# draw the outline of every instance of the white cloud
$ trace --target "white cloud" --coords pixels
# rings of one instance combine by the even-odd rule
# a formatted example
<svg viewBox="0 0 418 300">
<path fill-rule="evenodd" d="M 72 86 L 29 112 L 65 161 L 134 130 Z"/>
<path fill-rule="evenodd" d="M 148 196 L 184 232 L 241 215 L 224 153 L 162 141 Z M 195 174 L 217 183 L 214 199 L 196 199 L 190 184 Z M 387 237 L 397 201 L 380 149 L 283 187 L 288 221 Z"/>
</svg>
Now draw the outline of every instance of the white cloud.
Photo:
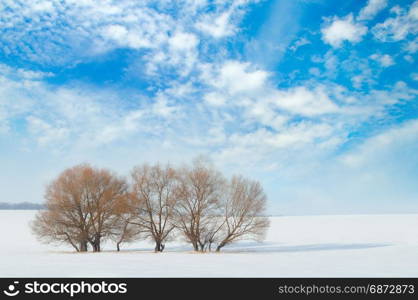
<svg viewBox="0 0 418 300">
<path fill-rule="evenodd" d="M 295 51 L 299 48 L 305 45 L 307 45 L 311 43 L 309 40 L 304 37 L 301 38 L 296 40 L 289 48 L 290 50 Z"/>
<path fill-rule="evenodd" d="M 415 1 L 411 6 L 408 14 L 409 18 L 416 21 L 417 19 L 418 21 L 418 1 Z"/>
<path fill-rule="evenodd" d="M 65 125 L 62 127 L 59 126 L 59 124 L 52 125 L 45 121 L 41 119 L 34 116 L 28 116 L 26 119 L 29 132 L 35 136 L 37 136 L 37 142 L 42 146 L 47 145 L 52 142 L 52 143 L 56 143 L 61 141 L 65 141 L 69 136 L 69 128 L 65 127 Z M 56 122 L 59 123 L 61 122 Z"/>
<path fill-rule="evenodd" d="M 250 4 L 260 0 L 235 0 L 233 1 L 215 1 L 218 7 L 214 10 L 212 10 L 208 13 L 202 13 L 194 18 L 194 27 L 199 31 L 216 39 L 224 38 L 230 36 L 234 34 L 238 31 L 237 23 L 245 13 L 245 7 Z"/>
<path fill-rule="evenodd" d="M 102 37 L 109 40 L 114 42 L 120 47 L 124 47 L 136 49 L 145 48 L 151 48 L 152 46 L 150 41 L 143 37 L 141 39 L 141 32 L 138 32 L 132 29 L 129 31 L 126 27 L 119 25 L 110 25 L 105 27 L 102 31 Z"/>
<path fill-rule="evenodd" d="M 369 0 L 367 4 L 360 12 L 357 18 L 357 20 L 369 20 L 374 18 L 377 14 L 378 13 L 387 6 L 387 0 Z"/>
<path fill-rule="evenodd" d="M 321 162 L 316 165 L 305 164 L 295 165 L 292 167 L 308 171 L 304 173 L 296 170 L 299 175 L 292 181 L 286 180 L 286 191 L 279 193 L 278 198 L 283 199 L 292 198 L 291 208 L 283 205 L 284 209 L 292 210 L 298 207 L 307 207 L 306 212 L 313 213 L 324 213 L 325 206 L 329 213 L 409 213 L 416 212 L 418 208 L 416 200 L 418 196 L 418 192 L 416 188 L 416 172 L 417 158 L 415 154 L 418 150 L 418 120 L 413 120 L 386 129 L 366 138 L 340 156 L 332 157 L 315 157 Z M 283 176 L 275 180 L 278 184 L 284 181 Z M 270 176 L 277 176 L 272 172 Z"/>
<path fill-rule="evenodd" d="M 210 92 L 212 93 L 209 93 L 204 96 L 204 100 L 210 105 L 217 106 L 221 106 L 225 104 L 226 100 L 224 96 L 219 93 L 214 92 Z"/>
<path fill-rule="evenodd" d="M 100 145 L 107 144 L 122 138 L 127 134 L 134 134 L 135 132 L 140 130 L 140 123 L 142 118 L 145 117 L 145 112 L 141 110 L 135 110 L 133 111 L 127 112 L 126 116 L 122 117 L 118 121 L 111 123 L 105 125 L 100 132 L 97 132 L 95 139 L 91 141 Z"/>
<path fill-rule="evenodd" d="M 26 80 L 41 80 L 54 75 L 53 73 L 47 72 L 36 71 L 23 69 L 21 68 L 13 68 L 8 66 L 4 64 L 0 64 L 0 72 L 3 76 L 8 77 Z"/>
<path fill-rule="evenodd" d="M 403 57 L 407 62 L 412 63 L 414 62 L 414 58 L 410 55 L 404 55 Z"/>
<path fill-rule="evenodd" d="M 32 137 L 43 147 L 58 144 L 63 148 L 67 147 L 72 148 L 95 147 L 146 135 L 159 136 L 161 140 L 172 139 L 174 135 L 177 140 L 200 140 L 200 132 L 206 132 L 213 127 L 225 128 L 223 135 L 226 141 L 229 135 L 234 132 L 241 136 L 243 132 L 251 134 L 264 127 L 273 129 L 276 133 L 267 139 L 268 144 L 289 145 L 293 143 L 288 133 L 300 135 L 307 127 L 301 123 L 300 116 L 309 118 L 318 129 L 346 126 L 350 128 L 373 116 L 383 115 L 386 107 L 412 99 L 417 93 L 401 82 L 391 91 L 373 91 L 369 94 L 352 93 L 336 85 L 312 82 L 289 88 L 277 88 L 271 81 L 269 73 L 246 62 L 227 61 L 221 64 L 208 64 L 203 66 L 198 89 L 189 83 L 185 84 L 167 84 L 172 88 L 158 91 L 152 98 L 136 95 L 120 95 L 118 91 L 98 90 L 92 87 L 74 85 L 54 87 L 39 81 L 40 74 L 35 75 L 25 70 L 15 72 L 10 68 L 8 76 L 0 76 L 0 114 L 3 131 L 18 119 L 26 121 Z M 323 136 L 322 145 L 335 145 L 348 129 L 344 129 L 336 135 Z M 297 139 L 299 143 L 312 140 L 305 136 Z M 207 140 L 219 143 L 222 139 L 214 137 Z M 275 139 L 276 135 L 280 137 L 280 143 Z M 129 103 L 123 100 L 128 97 Z"/>
<path fill-rule="evenodd" d="M 152 52 L 142 58 L 151 61 L 149 68 L 156 62 L 153 58 L 167 51 L 167 47 L 175 48 L 177 57 L 189 56 L 190 45 L 198 40 L 197 33 L 196 26 L 206 33 L 218 38 L 234 33 L 249 1 L 215 2 L 211 4 L 211 12 L 207 10 L 208 3 L 204 1 L 186 0 L 176 4 L 178 10 L 173 11 L 172 6 L 167 3 L 156 3 L 152 1 L 110 0 L 92 0 L 86 1 L 64 0 L 54 0 L 32 1 L 17 0 L 0 3 L 2 14 L 0 21 L 0 33 L 2 37 L 0 44 L 6 54 L 17 55 L 25 59 L 47 65 L 64 65 L 78 63 L 106 53 L 118 48 L 130 48 L 135 50 L 146 49 Z M 170 54 L 162 60 L 174 62 L 170 58 Z M 185 50 L 187 54 L 178 54 Z M 184 67 L 179 64 L 178 69 Z"/>
<path fill-rule="evenodd" d="M 336 48 L 341 47 L 344 41 L 348 41 L 352 43 L 356 43 L 361 41 L 363 36 L 367 33 L 367 27 L 359 23 L 357 23 L 353 20 L 353 16 L 354 15 L 350 14 L 344 18 L 335 17 L 326 25 L 321 29 L 322 35 L 322 39 L 333 47 Z"/>
<path fill-rule="evenodd" d="M 393 154 L 395 148 L 401 152 L 402 144 L 409 144 L 415 142 L 418 136 L 418 120 L 413 120 L 389 129 L 368 139 L 361 145 L 351 153 L 344 154 L 341 158 L 341 161 L 347 166 L 353 168 L 364 168 L 364 166 L 375 161 L 377 157 L 389 157 L 386 155 L 382 155 L 384 152 Z M 411 151 L 410 147 L 404 150 L 410 151 Z"/>
<path fill-rule="evenodd" d="M 10 129 L 10 125 L 14 118 L 29 110 L 34 109 L 34 103 L 29 99 L 31 94 L 37 92 L 38 88 L 41 84 L 40 79 L 50 76 L 49 73 L 38 72 L 21 69 L 15 69 L 3 64 L 0 64 L 0 133 L 8 133 Z"/>
<path fill-rule="evenodd" d="M 172 117 L 173 115 L 177 113 L 177 114 L 180 113 L 180 108 L 175 104 L 174 103 L 170 104 L 169 101 L 166 96 L 162 95 L 158 95 L 155 100 L 155 102 L 152 107 L 152 112 L 158 116 L 161 116 L 167 119 L 168 118 Z"/>
<path fill-rule="evenodd" d="M 195 35 L 188 33 L 180 32 L 176 32 L 173 36 L 169 38 L 168 42 L 170 46 L 171 47 L 176 50 L 183 50 L 192 49 L 196 47 L 198 43 L 198 40 Z"/>
<path fill-rule="evenodd" d="M 238 123 L 241 130 L 250 132 L 262 125 L 277 131 L 284 130 L 296 118 L 302 117 L 311 119 L 320 124 L 347 127 L 342 132 L 348 133 L 349 129 L 358 125 L 372 117 L 381 118 L 385 116 L 387 108 L 398 103 L 415 98 L 417 91 L 409 88 L 402 82 L 396 83 L 393 87 L 386 90 L 372 90 L 368 93 L 350 91 L 341 86 L 333 84 L 322 84 L 318 82 L 308 82 L 294 87 L 284 88 L 276 88 L 271 81 L 270 74 L 262 70 L 255 68 L 249 64 L 236 61 L 228 61 L 222 64 L 208 64 L 202 67 L 201 83 L 205 83 L 203 99 L 208 108 L 204 113 L 218 114 L 223 121 L 232 124 Z M 363 71 L 353 83 L 359 88 L 365 83 L 369 82 L 369 73 Z M 386 65 L 393 63 L 389 57 L 381 55 L 378 62 Z M 344 140 L 333 136 L 328 139 L 330 144 Z M 233 116 L 227 117 L 227 112 L 233 112 Z"/>
<path fill-rule="evenodd" d="M 40 74 L 24 70 L 13 71 L 10 67 L 0 65 L 0 69 L 11 71 L 0 75 L 0 127 L 3 132 L 7 132 L 10 125 L 19 122 L 25 126 L 29 134 L 27 139 L 35 141 L 41 147 L 54 147 L 58 150 L 63 149 L 70 152 L 75 148 L 96 148 L 103 144 L 107 144 L 119 140 L 124 140 L 131 136 L 139 136 L 151 133 L 155 134 L 173 120 L 182 116 L 180 107 L 167 97 L 174 94 L 168 91 L 166 96 L 164 90 L 157 94 L 155 98 L 150 100 L 143 96 L 133 95 L 129 96 L 131 102 L 128 109 L 122 95 L 117 92 L 107 89 L 98 89 L 90 86 L 73 84 L 68 86 L 55 87 L 38 80 Z"/>
<path fill-rule="evenodd" d="M 322 138 L 329 136 L 334 131 L 329 125 L 323 124 L 301 123 L 296 125 L 290 126 L 279 132 L 274 132 L 264 129 L 260 129 L 254 132 L 246 134 L 232 134 L 229 140 L 230 145 L 235 152 L 241 147 L 243 152 L 250 151 L 255 147 L 260 146 L 260 150 L 270 152 L 275 150 L 273 149 L 286 148 L 288 149 L 292 147 L 313 143 L 315 139 Z M 229 151 L 228 148 L 223 153 L 224 156 Z"/>
<path fill-rule="evenodd" d="M 362 75 L 356 75 L 358 76 L 354 76 L 351 78 L 352 84 L 353 82 L 353 87 L 357 88 L 355 89 L 359 89 L 361 88 L 364 81 L 365 81 L 365 77 Z"/>
<path fill-rule="evenodd" d="M 381 66 L 386 67 L 388 67 L 394 65 L 395 63 L 390 55 L 386 54 L 382 55 L 383 54 L 376 54 L 378 53 L 371 55 L 370 58 L 378 62 Z"/>
<path fill-rule="evenodd" d="M 5 12 L 0 22 L 2 39 L 0 43 L 10 54 L 19 55 L 25 59 L 48 65 L 65 65 L 69 63 L 79 62 L 115 49 L 129 47 L 134 49 L 155 47 L 161 44 L 164 33 L 168 32 L 174 23 L 173 18 L 163 12 L 148 8 L 146 3 L 135 3 L 127 0 L 113 1 L 109 0 L 103 1 L 76 1 L 70 0 L 60 1 L 54 0 L 38 2 L 34 1 L 29 2 L 18 0 L 12 3 L 5 4 Z M 50 10 L 46 13 L 36 8 L 40 3 L 49 4 Z M 25 45 L 30 44 L 30 48 Z"/>
<path fill-rule="evenodd" d="M 146 75 L 153 77 L 161 77 L 168 72 L 174 73 L 180 77 L 186 77 L 194 70 L 198 61 L 199 55 L 197 47 L 198 47 L 200 40 L 197 35 L 179 30 L 172 32 L 167 38 L 166 40 L 159 45 L 154 45 L 155 49 L 147 54 L 140 58 L 140 63 L 142 66 L 145 60 L 145 70 L 143 70 Z M 135 66 L 130 68 L 135 70 Z"/>
<path fill-rule="evenodd" d="M 324 87 L 318 87 L 312 90 L 307 89 L 306 87 L 301 86 L 299 87 L 295 87 L 283 92 L 278 92 L 275 96 L 275 104 L 282 109 L 286 110 L 292 113 L 307 116 L 313 116 L 325 114 L 330 113 L 334 113 L 338 112 L 339 108 L 335 103 L 331 101 Z"/>
<path fill-rule="evenodd" d="M 237 169 L 242 173 L 247 173 L 256 176 L 255 172 L 261 176 L 267 170 L 271 180 L 279 176 L 285 181 L 291 178 L 297 178 L 308 170 L 311 170 L 312 162 L 323 155 L 327 155 L 334 150 L 342 142 L 338 137 L 339 128 L 330 124 L 317 124 L 310 122 L 300 122 L 302 123 L 284 126 L 279 130 L 268 130 L 263 128 L 247 133 L 244 132 L 232 134 L 226 142 L 224 147 L 220 148 L 213 156 L 216 161 L 231 172 Z"/>
<path fill-rule="evenodd" d="M 376 25 L 372 28 L 372 32 L 376 39 L 380 40 L 384 42 L 394 42 L 402 40 L 406 38 L 410 34 L 416 34 L 418 31 L 418 1 L 415 1 L 409 8 L 409 10 L 396 6 L 391 10 L 396 16 L 388 18 L 383 22 Z"/>
<path fill-rule="evenodd" d="M 110 26 L 106 26 L 103 30 L 103 35 L 108 38 L 113 39 L 120 42 L 124 41 L 128 32 L 128 31 L 124 26 L 118 25 L 108 25 Z"/>
<path fill-rule="evenodd" d="M 404 48 L 407 52 L 413 54 L 417 52 L 418 50 L 418 37 L 416 37 L 416 38 L 408 42 L 407 43 Z"/>
<path fill-rule="evenodd" d="M 235 28 L 230 22 L 230 13 L 231 12 L 227 11 L 218 16 L 210 15 L 204 16 L 201 20 L 196 23 L 196 28 L 216 38 L 220 38 L 228 36 L 234 33 Z"/>
<path fill-rule="evenodd" d="M 227 61 L 220 66 L 208 65 L 202 67 L 202 77 L 203 81 L 212 86 L 225 91 L 230 94 L 247 93 L 254 93 L 264 88 L 269 74 L 266 71 L 255 68 L 250 64 L 245 62 L 231 61 Z"/>
<path fill-rule="evenodd" d="M 309 74 L 310 74 L 317 77 L 321 75 L 320 69 L 315 67 L 309 69 Z"/>
</svg>

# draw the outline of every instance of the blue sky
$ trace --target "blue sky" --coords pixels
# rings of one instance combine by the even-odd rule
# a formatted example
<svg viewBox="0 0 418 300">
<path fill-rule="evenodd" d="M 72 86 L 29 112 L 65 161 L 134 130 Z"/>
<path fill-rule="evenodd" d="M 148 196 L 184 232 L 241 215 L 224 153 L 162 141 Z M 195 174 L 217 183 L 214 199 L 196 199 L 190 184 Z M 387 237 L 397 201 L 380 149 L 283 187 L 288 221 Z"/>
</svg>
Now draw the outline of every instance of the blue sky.
<svg viewBox="0 0 418 300">
<path fill-rule="evenodd" d="M 39 0 L 0 0 L 0 185 L 3 201 L 26 201 L 41 202 L 45 185 L 64 168 L 84 162 L 111 168 L 122 174 L 128 174 L 132 166 L 146 161 L 182 163 L 197 155 L 206 155 L 227 174 L 241 173 L 262 182 L 270 201 L 269 212 L 273 214 L 382 213 L 418 213 L 418 1 L 394 0 L 343 1 L 297 0 L 255 1 L 248 0 L 226 1 L 186 0 L 181 1 Z"/>
</svg>

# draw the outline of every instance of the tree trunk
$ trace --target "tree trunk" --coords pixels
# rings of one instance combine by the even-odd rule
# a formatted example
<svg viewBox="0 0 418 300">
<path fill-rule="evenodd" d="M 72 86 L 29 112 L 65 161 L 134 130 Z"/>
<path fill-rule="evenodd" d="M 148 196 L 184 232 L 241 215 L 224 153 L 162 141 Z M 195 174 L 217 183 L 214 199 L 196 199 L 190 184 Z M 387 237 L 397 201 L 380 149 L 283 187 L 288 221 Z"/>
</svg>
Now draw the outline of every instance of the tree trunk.
<svg viewBox="0 0 418 300">
<path fill-rule="evenodd" d="M 120 249 L 120 243 L 119 241 L 116 245 L 117 246 L 117 250 L 119 253 Z"/>
<path fill-rule="evenodd" d="M 82 252 L 87 252 L 87 241 L 82 241 L 80 242 L 79 251 Z"/>
<path fill-rule="evenodd" d="M 79 246 L 78 248 L 77 246 L 71 239 L 67 234 L 68 238 L 68 242 L 74 247 L 77 252 L 80 252 Z"/>
<path fill-rule="evenodd" d="M 163 252 L 165 245 L 160 241 L 156 241 L 155 252 Z"/>
<path fill-rule="evenodd" d="M 92 244 L 93 248 L 93 251 L 95 252 L 99 252 L 101 251 L 101 247 L 100 243 L 101 245 L 100 235 L 98 235 L 96 234 Z"/>
<path fill-rule="evenodd" d="M 205 247 L 206 247 L 205 243 L 203 243 L 199 242 L 200 252 L 205 252 Z"/>
<path fill-rule="evenodd" d="M 95 241 L 93 244 L 93 252 L 99 252 L 101 251 L 100 242 L 101 241 Z"/>
<path fill-rule="evenodd" d="M 221 248 L 225 246 L 227 244 L 223 243 L 221 243 L 217 246 L 216 251 L 216 252 L 220 252 Z"/>
</svg>

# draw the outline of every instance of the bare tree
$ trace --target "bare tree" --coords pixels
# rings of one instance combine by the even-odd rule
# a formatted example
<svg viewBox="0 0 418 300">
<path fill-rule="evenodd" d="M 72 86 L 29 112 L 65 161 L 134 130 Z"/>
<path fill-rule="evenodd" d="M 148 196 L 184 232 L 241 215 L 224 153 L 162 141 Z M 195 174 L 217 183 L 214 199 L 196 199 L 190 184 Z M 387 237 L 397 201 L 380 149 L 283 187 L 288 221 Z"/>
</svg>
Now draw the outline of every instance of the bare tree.
<svg viewBox="0 0 418 300">
<path fill-rule="evenodd" d="M 220 217 L 219 216 L 218 210 L 213 212 L 213 216 L 206 222 L 206 226 L 203 227 L 200 234 L 201 236 L 202 243 L 200 243 L 201 247 L 201 251 L 212 251 L 212 245 L 218 244 L 219 243 L 220 233 L 222 231 L 224 224 L 224 219 Z"/>
<path fill-rule="evenodd" d="M 200 160 L 196 160 L 191 167 L 185 167 L 179 171 L 179 176 L 180 184 L 177 193 L 178 201 L 175 210 L 175 216 L 176 226 L 182 234 L 185 240 L 191 243 L 195 251 L 205 251 L 209 244 L 213 243 L 215 234 L 218 230 L 216 216 L 219 209 L 219 201 L 224 187 L 225 181 L 222 175 L 208 164 Z"/>
<path fill-rule="evenodd" d="M 265 236 L 267 230 L 269 226 L 269 222 L 268 218 L 264 216 L 266 205 L 266 197 L 259 182 L 249 180 L 239 176 L 234 176 L 228 185 L 228 191 L 223 199 L 222 207 L 223 213 L 223 219 L 221 229 L 216 232 L 217 238 L 219 241 L 216 251 L 220 251 L 221 248 L 228 244 L 241 239 L 249 239 L 262 240 Z"/>
<path fill-rule="evenodd" d="M 141 230 L 136 224 L 130 222 L 134 220 L 130 218 L 121 217 L 115 224 L 114 230 L 111 239 L 116 243 L 116 247 L 117 251 L 120 251 L 120 247 L 122 243 L 129 243 L 134 241 L 138 239 L 142 231 Z"/>
<path fill-rule="evenodd" d="M 100 251 L 100 244 L 102 239 L 110 236 L 116 221 L 115 214 L 115 209 L 118 201 L 125 196 L 126 190 L 126 184 L 124 180 L 117 177 L 108 170 L 100 169 L 96 169 L 86 164 L 82 164 L 68 169 L 62 172 L 57 179 L 47 186 L 45 197 L 46 199 L 46 211 L 40 211 L 32 225 L 32 230 L 42 242 L 64 242 L 70 244 L 78 251 L 83 252 L 88 250 L 88 243 L 90 243 L 94 251 Z"/>
<path fill-rule="evenodd" d="M 70 244 L 78 251 L 83 252 L 87 251 L 89 234 L 88 215 L 87 205 L 84 199 L 81 180 L 80 180 L 82 172 L 85 166 L 76 166 L 61 173 L 58 178 L 47 186 L 45 195 L 46 203 L 46 211 L 40 211 L 32 225 L 32 230 L 42 242 L 65 242 Z"/>
<path fill-rule="evenodd" d="M 264 215 L 266 207 L 266 197 L 260 183 L 237 176 L 228 181 L 208 163 L 201 159 L 196 159 L 191 165 L 176 169 L 169 166 L 151 165 L 146 164 L 134 168 L 131 174 L 131 185 L 129 190 L 124 179 L 118 177 L 109 170 L 94 168 L 86 164 L 73 167 L 64 171 L 48 185 L 45 194 L 46 210 L 38 212 L 31 228 L 40 241 L 48 243 L 54 242 L 70 244 L 76 251 L 82 252 L 87 251 L 90 245 L 93 251 L 101 251 L 102 240 L 109 239 L 115 241 L 118 252 L 122 243 L 129 243 L 141 237 L 152 239 L 155 243 L 155 252 L 163 252 L 165 243 L 174 237 L 175 232 L 179 232 L 186 241 L 192 244 L 194 251 L 211 251 L 214 245 L 219 252 L 226 245 L 242 239 L 263 240 L 269 225 L 269 220 Z"/>
<path fill-rule="evenodd" d="M 119 178 L 109 170 L 103 169 L 95 169 L 87 166 L 83 171 L 82 178 L 85 200 L 87 204 L 88 222 L 90 231 L 89 240 L 94 252 L 101 252 L 101 241 L 111 236 L 118 221 L 118 202 L 123 201 L 126 196 L 127 190 L 127 185 L 124 179 Z"/>
<path fill-rule="evenodd" d="M 127 194 L 127 197 L 123 198 L 123 200 L 118 202 L 118 203 L 115 215 L 115 220 L 114 225 L 112 229 L 111 239 L 116 243 L 116 247 L 117 251 L 120 251 L 120 247 L 122 243 L 129 243 L 139 239 L 142 232 L 142 228 L 135 223 L 136 219 L 135 208 L 136 210 L 136 202 L 131 200 L 135 199 L 131 195 Z"/>
<path fill-rule="evenodd" d="M 169 240 L 173 235 L 173 231 L 175 227 L 173 221 L 173 210 L 176 204 L 176 193 L 178 182 L 175 170 L 169 166 L 162 167 L 159 165 L 152 166 L 144 165 L 134 168 L 131 174 L 133 183 L 132 188 L 132 194 L 137 200 L 137 223 L 142 229 L 146 237 L 152 239 L 155 243 L 155 252 L 162 252 L 165 246 L 165 242 Z"/>
<path fill-rule="evenodd" d="M 69 220 L 55 211 L 45 210 L 47 211 L 39 211 L 31 225 L 33 232 L 41 242 L 48 243 L 64 243 L 69 244 L 78 252 L 83 252 L 87 251 L 87 240 L 83 238 L 82 231 L 78 223 Z"/>
</svg>

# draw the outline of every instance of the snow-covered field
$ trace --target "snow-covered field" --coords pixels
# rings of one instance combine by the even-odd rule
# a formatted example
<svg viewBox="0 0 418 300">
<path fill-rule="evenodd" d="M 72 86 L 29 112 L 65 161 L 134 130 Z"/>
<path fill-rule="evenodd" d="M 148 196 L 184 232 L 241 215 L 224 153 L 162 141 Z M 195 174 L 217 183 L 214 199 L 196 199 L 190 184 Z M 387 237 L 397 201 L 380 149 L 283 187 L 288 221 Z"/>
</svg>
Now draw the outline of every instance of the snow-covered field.
<svg viewBox="0 0 418 300">
<path fill-rule="evenodd" d="M 123 251 L 119 253 L 115 252 L 112 245 L 108 245 L 103 253 L 74 253 L 70 248 L 39 244 L 30 232 L 28 224 L 34 215 L 35 211 L 0 211 L 0 277 L 7 277 L 418 277 L 418 215 L 356 215 L 272 217 L 270 230 L 265 243 L 243 242 L 227 247 L 223 253 L 198 254 L 191 252 L 188 245 L 180 243 L 171 243 L 167 244 L 165 253 L 159 254 L 152 253 L 153 245 L 147 242 L 125 245 Z"/>
</svg>

